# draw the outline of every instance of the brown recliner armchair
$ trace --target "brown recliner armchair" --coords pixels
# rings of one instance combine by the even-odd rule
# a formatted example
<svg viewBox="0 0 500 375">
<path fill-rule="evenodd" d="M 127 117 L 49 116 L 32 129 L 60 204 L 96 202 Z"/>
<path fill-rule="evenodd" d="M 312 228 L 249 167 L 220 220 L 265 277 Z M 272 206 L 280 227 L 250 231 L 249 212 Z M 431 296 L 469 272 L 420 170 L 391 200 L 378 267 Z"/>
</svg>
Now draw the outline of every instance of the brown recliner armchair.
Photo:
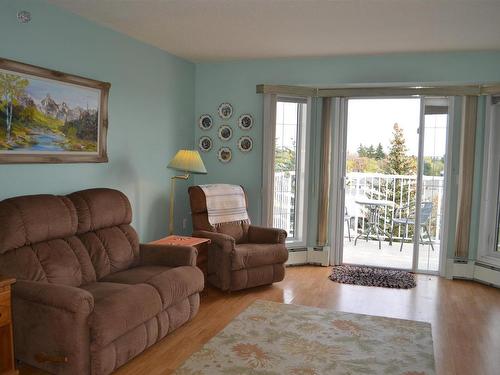
<svg viewBox="0 0 500 375">
<path fill-rule="evenodd" d="M 132 219 L 131 207 L 126 196 L 119 191 L 108 189 L 90 189 L 65 196 L 43 195 L 16 197 L 0 202 L 0 274 L 18 278 L 13 288 L 13 316 L 16 359 L 55 374 L 80 375 L 107 375 L 194 317 L 199 307 L 199 293 L 204 287 L 203 273 L 196 267 L 197 250 L 192 247 L 180 247 L 164 245 L 139 244 L 137 234 L 130 224 Z"/>
<path fill-rule="evenodd" d="M 285 275 L 285 263 L 288 258 L 288 251 L 285 245 L 287 235 L 286 231 L 279 229 L 262 227 L 251 225 L 249 221 L 243 221 L 222 223 L 215 226 L 209 223 L 205 193 L 199 186 L 192 186 L 188 188 L 193 225 L 193 236 L 207 238 L 211 240 L 208 253 L 208 260 L 207 281 L 224 291 L 234 291 L 269 284 L 283 280 Z M 247 197 L 245 193 L 245 202 L 248 207 Z"/>
</svg>

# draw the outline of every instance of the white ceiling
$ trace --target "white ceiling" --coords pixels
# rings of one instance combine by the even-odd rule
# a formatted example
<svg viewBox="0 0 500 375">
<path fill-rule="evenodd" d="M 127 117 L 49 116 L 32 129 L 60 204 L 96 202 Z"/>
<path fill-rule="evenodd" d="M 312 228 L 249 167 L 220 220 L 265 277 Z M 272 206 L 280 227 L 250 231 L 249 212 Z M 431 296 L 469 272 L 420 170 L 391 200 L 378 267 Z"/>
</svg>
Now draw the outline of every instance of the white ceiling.
<svg viewBox="0 0 500 375">
<path fill-rule="evenodd" d="M 192 61 L 211 61 L 216 60 L 324 56 L 355 54 L 373 54 L 393 52 L 488 50 L 500 48 L 500 0 L 47 0 L 47 1 L 108 27 Z"/>
</svg>

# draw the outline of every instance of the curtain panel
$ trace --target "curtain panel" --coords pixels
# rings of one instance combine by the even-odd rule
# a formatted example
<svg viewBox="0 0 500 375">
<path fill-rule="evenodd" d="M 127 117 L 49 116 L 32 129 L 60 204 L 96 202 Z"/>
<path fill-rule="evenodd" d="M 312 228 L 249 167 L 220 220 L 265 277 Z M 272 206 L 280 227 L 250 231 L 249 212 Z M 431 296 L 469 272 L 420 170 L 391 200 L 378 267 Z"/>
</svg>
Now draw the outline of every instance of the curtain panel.
<svg viewBox="0 0 500 375">
<path fill-rule="evenodd" d="M 318 231 L 317 246 L 323 246 L 327 244 L 329 220 L 330 204 L 331 176 L 332 137 L 332 129 L 333 125 L 332 120 L 332 98 L 326 96 L 322 101 L 321 130 L 321 145 L 320 162 L 319 185 L 318 223 Z"/>
<path fill-rule="evenodd" d="M 457 216 L 455 246 L 455 257 L 464 259 L 468 257 L 469 251 L 470 230 L 471 226 L 472 201 L 474 174 L 475 144 L 476 136 L 478 101 L 478 96 L 464 96 L 463 102 L 461 130 L 459 171 L 458 182 L 458 195 Z"/>
<path fill-rule="evenodd" d="M 263 161 L 262 168 L 263 174 L 261 195 L 262 199 L 261 214 L 261 225 L 269 227 L 273 226 L 274 182 L 274 163 L 276 132 L 276 112 L 277 94 L 265 94 L 264 97 L 263 120 Z"/>
</svg>

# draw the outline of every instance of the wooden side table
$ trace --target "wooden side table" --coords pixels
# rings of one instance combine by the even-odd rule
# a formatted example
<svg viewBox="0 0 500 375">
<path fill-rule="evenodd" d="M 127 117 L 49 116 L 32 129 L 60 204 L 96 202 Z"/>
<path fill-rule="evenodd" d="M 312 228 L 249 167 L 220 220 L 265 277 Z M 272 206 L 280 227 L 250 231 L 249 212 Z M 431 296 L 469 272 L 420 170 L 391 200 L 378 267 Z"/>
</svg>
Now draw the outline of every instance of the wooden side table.
<svg viewBox="0 0 500 375">
<path fill-rule="evenodd" d="M 181 246 L 191 246 L 195 247 L 198 251 L 197 262 L 196 261 L 197 267 L 201 269 L 206 279 L 207 273 L 208 251 L 208 246 L 211 242 L 210 239 L 194 237 L 173 235 L 171 235 L 164 238 L 151 242 L 151 244 L 161 244 Z"/>
<path fill-rule="evenodd" d="M 12 278 L 7 278 L 0 276 L 0 375 L 18 375 L 18 372 L 15 368 L 13 341 L 13 333 L 11 311 L 11 286 L 16 280 Z"/>
</svg>

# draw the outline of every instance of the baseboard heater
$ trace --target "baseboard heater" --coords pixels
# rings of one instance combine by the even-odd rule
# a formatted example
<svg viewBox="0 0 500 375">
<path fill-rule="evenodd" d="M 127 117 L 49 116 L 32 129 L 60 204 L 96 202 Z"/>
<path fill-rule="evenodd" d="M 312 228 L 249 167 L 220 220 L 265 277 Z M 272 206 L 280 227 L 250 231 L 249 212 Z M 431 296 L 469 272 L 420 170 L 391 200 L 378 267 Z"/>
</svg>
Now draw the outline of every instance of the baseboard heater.
<svg viewBox="0 0 500 375">
<path fill-rule="evenodd" d="M 286 265 L 290 266 L 311 264 L 314 265 L 329 266 L 329 259 L 330 247 L 325 246 L 323 247 L 308 247 L 289 249 L 289 258 Z"/>
<path fill-rule="evenodd" d="M 493 286 L 500 288 L 500 268 L 482 263 L 476 261 L 474 272 L 474 280 Z"/>
<path fill-rule="evenodd" d="M 464 260 L 458 260 L 448 259 L 447 276 L 449 278 L 456 279 L 473 280 L 485 284 L 497 287 L 500 287 L 500 268 L 495 266 L 489 265 L 484 263 Z"/>
</svg>

